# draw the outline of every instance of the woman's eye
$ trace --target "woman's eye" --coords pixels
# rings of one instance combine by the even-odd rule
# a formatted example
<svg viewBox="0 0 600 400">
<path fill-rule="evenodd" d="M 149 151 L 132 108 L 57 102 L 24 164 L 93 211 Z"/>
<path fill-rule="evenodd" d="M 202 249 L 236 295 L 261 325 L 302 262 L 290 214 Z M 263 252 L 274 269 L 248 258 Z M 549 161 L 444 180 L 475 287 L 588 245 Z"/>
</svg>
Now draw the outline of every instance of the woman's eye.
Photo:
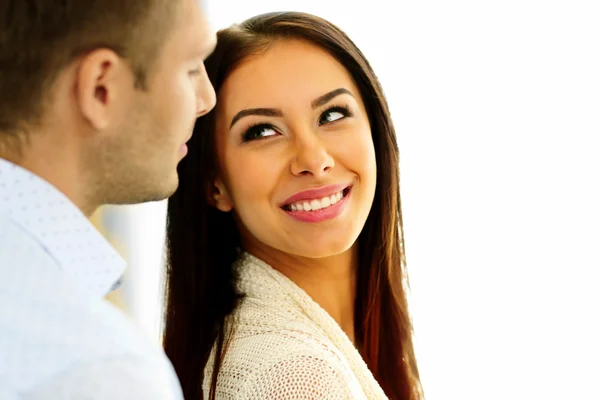
<svg viewBox="0 0 600 400">
<path fill-rule="evenodd" d="M 323 113 L 319 121 L 319 125 L 322 125 L 340 120 L 348 116 L 349 114 L 348 110 L 338 107 L 327 110 Z"/>
<path fill-rule="evenodd" d="M 271 125 L 259 124 L 261 125 L 254 126 L 249 128 L 244 135 L 244 141 L 249 141 L 258 139 L 262 139 L 268 137 L 278 135 L 278 133 Z"/>
</svg>

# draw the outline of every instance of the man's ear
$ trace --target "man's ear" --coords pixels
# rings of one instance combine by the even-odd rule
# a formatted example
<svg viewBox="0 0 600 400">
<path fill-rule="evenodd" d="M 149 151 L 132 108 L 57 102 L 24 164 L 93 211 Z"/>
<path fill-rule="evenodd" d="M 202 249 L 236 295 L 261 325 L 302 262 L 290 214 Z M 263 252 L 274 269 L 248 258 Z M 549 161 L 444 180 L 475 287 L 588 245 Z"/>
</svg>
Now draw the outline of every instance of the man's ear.
<svg viewBox="0 0 600 400">
<path fill-rule="evenodd" d="M 134 90 L 134 78 L 130 65 L 110 49 L 97 49 L 85 55 L 81 60 L 76 75 L 76 97 L 82 116 L 95 130 L 105 130 L 116 120 L 120 119 Z"/>
<path fill-rule="evenodd" d="M 208 203 L 212 206 L 218 209 L 223 212 L 230 212 L 233 208 L 233 203 L 226 187 L 221 179 L 217 177 L 213 182 L 209 188 L 208 193 Z"/>
</svg>

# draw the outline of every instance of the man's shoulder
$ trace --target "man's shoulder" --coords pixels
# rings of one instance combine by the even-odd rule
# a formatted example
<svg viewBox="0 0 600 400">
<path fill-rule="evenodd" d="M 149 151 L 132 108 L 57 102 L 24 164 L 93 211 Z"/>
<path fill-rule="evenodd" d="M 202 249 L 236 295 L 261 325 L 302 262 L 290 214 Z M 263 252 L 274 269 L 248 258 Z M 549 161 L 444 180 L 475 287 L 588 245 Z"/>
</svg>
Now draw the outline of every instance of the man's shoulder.
<svg viewBox="0 0 600 400">
<path fill-rule="evenodd" d="M 27 293 L 0 296 L 2 303 L 0 307 L 0 353 L 4 354 L 0 362 L 0 380 L 6 379 L 12 382 L 22 391 L 54 376 L 58 376 L 80 365 L 93 364 L 100 360 L 123 359 L 141 360 L 157 369 L 164 367 L 166 363 L 166 358 L 159 348 L 137 330 L 124 314 L 103 299 L 93 299 L 80 296 L 75 291 L 69 292 L 69 287 L 58 287 L 55 296 L 50 296 L 50 292 L 37 294 Z"/>
<path fill-rule="evenodd" d="M 183 396 L 176 376 L 172 368 L 149 363 L 147 359 L 133 355 L 122 355 L 92 361 L 76 365 L 39 383 L 27 391 L 27 400 L 70 399 L 114 400 L 136 399 L 159 400 L 182 400 Z"/>
<path fill-rule="evenodd" d="M 121 376 L 131 382 L 134 378 L 140 381 L 146 378 L 167 382 L 173 381 L 174 373 L 166 357 L 157 344 L 153 343 L 140 332 L 123 313 L 104 300 L 87 300 L 80 298 L 63 302 L 41 297 L 27 298 L 3 304 L 0 313 L 0 351 L 3 355 L 0 365 L 0 381 L 9 382 L 15 391 L 24 392 L 53 381 L 58 382 L 63 390 L 69 390 L 70 382 L 76 383 L 77 379 L 93 379 L 98 369 L 105 371 L 102 378 L 106 380 Z M 6 307 L 11 307 L 13 311 L 7 312 Z M 77 390 L 86 389 L 74 385 Z M 111 371 L 118 374 L 106 375 Z M 118 381 L 127 386 L 127 382 Z M 148 370 L 155 371 L 148 375 Z"/>
<path fill-rule="evenodd" d="M 80 366 L 93 365 L 103 360 L 144 360 L 144 364 L 153 366 L 159 373 L 170 368 L 164 354 L 159 347 L 143 335 L 122 311 L 100 297 L 88 295 L 75 281 L 68 279 L 40 244 L 23 229 L 8 218 L 0 216 L 0 355 L 0 382 L 7 383 L 16 390 L 27 390 L 47 380 L 67 373 Z"/>
</svg>

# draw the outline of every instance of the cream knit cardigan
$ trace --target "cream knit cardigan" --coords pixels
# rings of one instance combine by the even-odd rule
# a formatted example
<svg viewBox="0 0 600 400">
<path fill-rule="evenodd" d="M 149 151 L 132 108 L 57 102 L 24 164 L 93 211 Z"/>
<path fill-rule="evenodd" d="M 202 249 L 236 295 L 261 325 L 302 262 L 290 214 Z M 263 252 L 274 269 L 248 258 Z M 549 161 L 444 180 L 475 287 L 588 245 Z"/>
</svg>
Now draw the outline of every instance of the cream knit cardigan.
<svg viewBox="0 0 600 400">
<path fill-rule="evenodd" d="M 246 400 L 271 399 L 283 400 L 294 399 L 383 399 L 387 398 L 353 344 L 332 317 L 292 281 L 262 261 L 247 253 L 242 253 L 236 264 L 239 275 L 239 291 L 246 296 L 227 323 L 233 325 L 233 333 L 223 360 L 217 383 L 216 399 L 242 399 Z M 204 396 L 208 398 L 213 368 L 214 351 L 206 367 L 203 383 Z"/>
</svg>

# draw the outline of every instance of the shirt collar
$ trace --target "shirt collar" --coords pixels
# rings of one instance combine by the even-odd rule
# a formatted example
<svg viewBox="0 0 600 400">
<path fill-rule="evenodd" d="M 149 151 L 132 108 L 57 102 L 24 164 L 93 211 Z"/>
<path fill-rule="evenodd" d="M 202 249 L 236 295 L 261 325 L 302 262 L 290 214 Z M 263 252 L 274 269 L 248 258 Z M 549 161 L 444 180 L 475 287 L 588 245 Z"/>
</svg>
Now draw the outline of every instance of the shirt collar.
<svg viewBox="0 0 600 400">
<path fill-rule="evenodd" d="M 96 229 L 84 214 L 62 192 L 46 181 L 25 169 L 0 158 L 0 213 L 14 221 L 33 236 L 36 240 L 57 263 L 62 270 L 77 281 L 81 286 L 92 294 L 103 296 L 118 284 L 125 268 L 125 261 Z"/>
</svg>

